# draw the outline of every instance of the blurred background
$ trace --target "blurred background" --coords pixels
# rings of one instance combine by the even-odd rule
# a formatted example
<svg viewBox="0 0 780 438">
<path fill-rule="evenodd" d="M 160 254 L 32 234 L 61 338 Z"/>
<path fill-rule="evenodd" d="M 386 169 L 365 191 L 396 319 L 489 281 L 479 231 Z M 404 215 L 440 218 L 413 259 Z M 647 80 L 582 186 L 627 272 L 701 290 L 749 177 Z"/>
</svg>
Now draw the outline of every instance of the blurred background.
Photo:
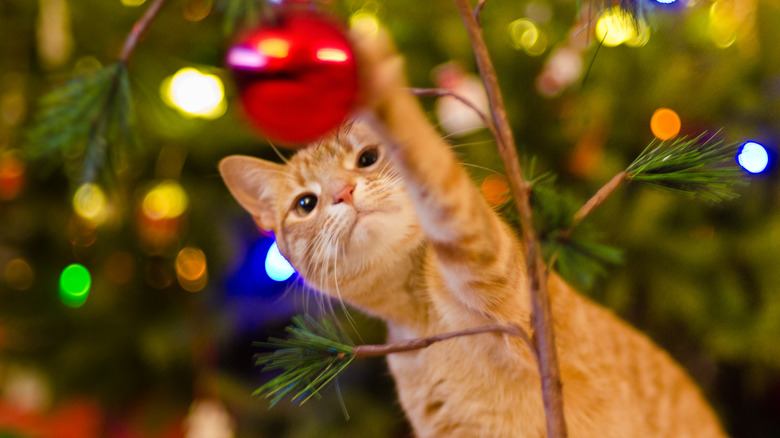
<svg viewBox="0 0 780 438">
<path fill-rule="evenodd" d="M 221 3 L 210 0 L 168 0 L 128 63 L 138 148 L 114 146 L 113 163 L 88 184 L 79 170 L 93 158 L 80 149 L 38 153 L 26 133 L 37 124 L 38 99 L 65 81 L 116 61 L 125 38 L 151 0 L 0 0 L 0 437 L 411 437 L 382 359 L 356 361 L 322 399 L 297 408 L 283 402 L 272 408 L 251 393 L 266 379 L 253 365 L 254 343 L 281 332 L 291 317 L 317 301 L 272 254 L 273 237 L 262 234 L 227 192 L 215 168 L 219 159 L 234 152 L 278 159 L 268 143 L 248 126 L 237 100 L 240 93 L 223 63 L 234 33 L 225 31 Z M 622 263 L 606 264 L 601 275 L 572 276 L 583 292 L 639 327 L 680 361 L 704 390 L 733 437 L 770 437 L 780 432 L 780 206 L 776 159 L 780 126 L 780 4 L 774 0 L 644 0 L 650 24 L 635 29 L 620 11 L 584 2 L 580 9 L 573 0 L 492 0 L 483 9 L 482 20 L 522 156 L 535 159 L 536 172 L 554 171 L 559 185 L 581 202 L 626 166 L 654 139 L 719 131 L 728 142 L 755 143 L 741 161 L 749 169 L 738 199 L 713 205 L 629 185 L 621 189 L 587 221 L 601 231 L 603 242 L 622 250 Z M 406 58 L 411 85 L 452 89 L 485 108 L 470 45 L 454 5 L 450 0 L 335 0 L 322 5 L 346 24 L 387 26 Z M 502 203 L 501 166 L 489 135 L 467 109 L 455 101 L 422 98 L 432 121 L 442 128 L 488 198 Z M 350 310 L 357 331 L 366 343 L 383 342 L 383 324 Z"/>
</svg>

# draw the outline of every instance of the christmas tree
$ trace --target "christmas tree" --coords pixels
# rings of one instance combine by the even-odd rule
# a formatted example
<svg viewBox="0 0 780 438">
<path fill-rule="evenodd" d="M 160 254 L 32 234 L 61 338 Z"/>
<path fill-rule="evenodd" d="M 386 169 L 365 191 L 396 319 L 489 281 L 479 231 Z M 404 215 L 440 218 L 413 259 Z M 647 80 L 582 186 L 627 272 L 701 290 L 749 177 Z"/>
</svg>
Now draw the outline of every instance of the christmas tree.
<svg viewBox="0 0 780 438">
<path fill-rule="evenodd" d="M 244 0 L 130 0 L 94 2 L 2 0 L 0 10 L 0 436 L 409 436 L 382 360 L 356 360 L 334 388 L 318 394 L 334 403 L 276 404 L 272 410 L 251 392 L 269 378 L 253 365 L 254 341 L 281 334 L 293 315 L 319 306 L 285 266 L 274 268 L 272 237 L 261 235 L 224 188 L 215 167 L 224 155 L 241 153 L 275 159 L 275 149 L 249 126 L 239 103 L 242 92 L 226 68 L 225 57 L 244 21 L 267 14 L 268 2 Z M 517 2 L 479 2 L 479 19 L 501 86 L 511 126 L 528 178 L 536 178 L 534 199 L 555 198 L 536 205 L 535 216 L 557 226 L 538 230 L 546 258 L 583 291 L 641 328 L 679 360 L 699 383 L 734 436 L 770 436 L 778 429 L 780 302 L 777 273 L 780 232 L 776 171 L 778 96 L 780 7 L 768 0 L 573 2 L 529 0 Z M 406 57 L 410 84 L 459 94 L 487 113 L 479 87 L 472 87 L 478 71 L 470 41 L 453 1 L 341 1 L 319 5 L 352 26 L 386 25 Z M 708 178 L 702 200 L 624 183 L 565 240 L 581 245 L 558 245 L 573 211 L 615 175 L 640 169 L 651 177 L 664 152 L 691 141 L 712 145 L 745 145 L 731 157 L 755 174 L 742 176 L 748 184 L 725 191 Z M 421 98 L 497 208 L 507 204 L 508 187 L 490 130 L 452 97 L 431 93 Z M 349 311 L 355 327 L 344 330 L 362 343 L 382 343 L 381 324 Z M 671 189 L 693 192 L 689 175 Z M 634 161 L 655 140 L 649 156 L 656 160 Z"/>
</svg>

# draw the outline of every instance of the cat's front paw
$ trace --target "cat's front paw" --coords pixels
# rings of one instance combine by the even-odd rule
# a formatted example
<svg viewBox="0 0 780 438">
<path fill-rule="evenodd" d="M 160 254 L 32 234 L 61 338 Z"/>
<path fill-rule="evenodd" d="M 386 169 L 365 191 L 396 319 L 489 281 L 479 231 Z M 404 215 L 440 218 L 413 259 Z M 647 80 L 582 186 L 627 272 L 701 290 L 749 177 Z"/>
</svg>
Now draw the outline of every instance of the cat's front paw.
<svg viewBox="0 0 780 438">
<path fill-rule="evenodd" d="M 359 22 L 351 28 L 350 35 L 356 55 L 360 70 L 360 79 L 362 83 L 361 104 L 365 109 L 373 111 L 381 111 L 383 106 L 388 102 L 389 97 L 396 93 L 405 92 L 408 87 L 404 73 L 403 58 L 398 52 L 389 34 L 385 28 L 373 21 L 362 26 Z"/>
</svg>

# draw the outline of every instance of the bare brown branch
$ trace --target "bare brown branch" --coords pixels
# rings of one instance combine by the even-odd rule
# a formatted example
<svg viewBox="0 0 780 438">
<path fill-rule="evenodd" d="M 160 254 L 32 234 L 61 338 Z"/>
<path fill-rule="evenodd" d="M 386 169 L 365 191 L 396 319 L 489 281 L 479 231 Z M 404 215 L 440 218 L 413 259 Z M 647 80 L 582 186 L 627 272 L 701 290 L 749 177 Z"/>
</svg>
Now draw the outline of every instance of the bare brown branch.
<svg viewBox="0 0 780 438">
<path fill-rule="evenodd" d="M 572 229 L 577 227 L 589 214 L 597 208 L 628 178 L 628 174 L 624 171 L 614 176 L 610 181 L 603 186 L 575 213 L 572 224 Z"/>
<path fill-rule="evenodd" d="M 477 5 L 474 10 L 474 17 L 479 24 L 481 16 L 481 12 L 488 0 L 479 0 L 478 4 Z"/>
<path fill-rule="evenodd" d="M 535 341 L 547 423 L 547 434 L 549 438 L 566 438 L 567 432 L 563 409 L 562 387 L 555 343 L 551 305 L 547 285 L 547 272 L 533 226 L 529 197 L 524 187 L 522 174 L 513 137 L 495 72 L 476 15 L 472 13 L 470 0 L 454 0 L 466 28 L 488 96 L 494 122 L 499 136 L 496 140 L 518 211 L 525 249 L 531 301 L 531 322 L 536 336 Z"/>
<path fill-rule="evenodd" d="M 360 358 L 384 356 L 389 354 L 413 351 L 426 348 L 435 343 L 451 339 L 456 337 L 469 336 L 486 333 L 503 333 L 518 337 L 528 346 L 532 354 L 536 358 L 535 348 L 531 339 L 527 333 L 520 327 L 514 324 L 509 325 L 497 325 L 485 326 L 468 329 L 426 337 L 407 340 L 384 344 L 370 345 L 361 345 L 357 346 L 353 349 L 353 353 L 356 358 Z"/>
<path fill-rule="evenodd" d="M 120 61 L 126 63 L 132 54 L 140 38 L 147 29 L 153 20 L 157 15 L 163 4 L 167 0 L 155 0 L 146 10 L 141 18 L 134 24 L 133 28 L 126 38 L 120 55 Z"/>
</svg>

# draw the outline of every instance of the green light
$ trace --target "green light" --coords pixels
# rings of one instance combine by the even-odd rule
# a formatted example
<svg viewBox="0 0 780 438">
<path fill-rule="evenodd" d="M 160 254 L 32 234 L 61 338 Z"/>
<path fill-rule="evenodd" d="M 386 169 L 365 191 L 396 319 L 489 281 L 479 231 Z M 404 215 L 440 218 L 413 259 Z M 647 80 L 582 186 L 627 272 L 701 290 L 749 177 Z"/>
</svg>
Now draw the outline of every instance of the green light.
<svg viewBox="0 0 780 438">
<path fill-rule="evenodd" d="M 59 284 L 60 288 L 60 297 L 63 303 L 70 307 L 82 307 L 86 301 L 91 284 L 91 277 L 89 271 L 83 265 L 77 264 L 71 264 L 62 271 Z"/>
</svg>

